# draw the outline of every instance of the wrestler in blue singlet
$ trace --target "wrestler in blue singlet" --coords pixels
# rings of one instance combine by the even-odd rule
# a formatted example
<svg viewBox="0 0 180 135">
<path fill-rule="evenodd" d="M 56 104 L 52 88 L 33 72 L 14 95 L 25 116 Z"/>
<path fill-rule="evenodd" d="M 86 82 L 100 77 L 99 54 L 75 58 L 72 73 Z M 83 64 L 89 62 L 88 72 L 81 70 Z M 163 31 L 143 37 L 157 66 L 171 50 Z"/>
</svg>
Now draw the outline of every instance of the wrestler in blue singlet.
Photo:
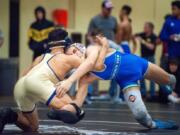
<svg viewBox="0 0 180 135">
<path fill-rule="evenodd" d="M 118 51 L 114 51 L 106 56 L 104 63 L 105 67 L 102 71 L 95 71 L 91 72 L 91 73 L 104 80 L 108 80 L 115 79 L 118 83 L 120 85 L 121 89 L 126 89 L 133 86 L 139 86 L 138 81 L 142 79 L 148 68 L 148 61 L 132 54 L 122 53 Z"/>
</svg>

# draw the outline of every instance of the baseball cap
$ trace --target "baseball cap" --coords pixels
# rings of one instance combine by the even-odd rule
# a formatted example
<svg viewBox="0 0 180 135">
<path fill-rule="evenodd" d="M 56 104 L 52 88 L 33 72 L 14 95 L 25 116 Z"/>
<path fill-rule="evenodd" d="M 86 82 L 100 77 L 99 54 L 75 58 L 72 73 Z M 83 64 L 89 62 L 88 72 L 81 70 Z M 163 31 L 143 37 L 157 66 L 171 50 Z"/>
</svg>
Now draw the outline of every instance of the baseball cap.
<svg viewBox="0 0 180 135">
<path fill-rule="evenodd" d="M 109 0 L 104 0 L 102 3 L 102 7 L 109 9 L 113 8 L 113 5 L 111 1 Z"/>
</svg>

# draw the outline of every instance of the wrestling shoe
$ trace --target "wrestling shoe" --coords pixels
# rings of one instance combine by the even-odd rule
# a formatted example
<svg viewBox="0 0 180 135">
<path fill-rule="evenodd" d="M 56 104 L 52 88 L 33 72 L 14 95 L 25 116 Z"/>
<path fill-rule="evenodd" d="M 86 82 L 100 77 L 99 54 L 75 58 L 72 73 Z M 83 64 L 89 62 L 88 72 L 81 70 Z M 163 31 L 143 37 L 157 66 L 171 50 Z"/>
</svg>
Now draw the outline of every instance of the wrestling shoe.
<svg viewBox="0 0 180 135">
<path fill-rule="evenodd" d="M 58 120 L 68 124 L 75 124 L 84 118 L 85 114 L 84 110 L 83 110 L 76 105 L 77 104 L 71 103 L 71 105 L 75 108 L 76 112 L 76 113 L 71 112 L 66 110 L 52 110 L 47 113 L 48 118 L 55 120 Z"/>
<path fill-rule="evenodd" d="M 8 120 L 10 116 L 12 110 L 9 108 L 4 108 L 6 109 L 1 109 L 0 112 L 0 132 L 1 134 L 5 126 L 8 122 Z"/>
<path fill-rule="evenodd" d="M 156 124 L 155 128 L 158 129 L 165 129 L 172 130 L 176 130 L 180 127 L 173 121 L 169 121 L 157 120 L 158 119 L 154 120 L 155 124 Z"/>
</svg>

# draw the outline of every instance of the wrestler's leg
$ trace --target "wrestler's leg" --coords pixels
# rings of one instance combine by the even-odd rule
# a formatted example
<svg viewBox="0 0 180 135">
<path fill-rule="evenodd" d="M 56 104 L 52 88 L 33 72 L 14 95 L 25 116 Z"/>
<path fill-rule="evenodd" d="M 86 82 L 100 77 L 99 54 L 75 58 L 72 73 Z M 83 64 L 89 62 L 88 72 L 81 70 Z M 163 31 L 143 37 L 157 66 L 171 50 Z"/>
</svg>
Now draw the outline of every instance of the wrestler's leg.
<svg viewBox="0 0 180 135">
<path fill-rule="evenodd" d="M 18 118 L 15 124 L 24 131 L 31 132 L 36 132 L 38 129 L 39 125 L 38 116 L 37 109 L 36 109 L 32 112 L 27 113 L 21 112 L 18 113 Z"/>
<path fill-rule="evenodd" d="M 5 125 L 9 123 L 14 124 L 15 124 L 23 130 L 26 131 L 37 131 L 38 127 L 38 116 L 35 104 L 32 98 L 30 98 L 27 96 L 27 92 L 24 85 L 24 81 L 25 77 L 21 77 L 23 78 L 19 79 L 15 86 L 14 91 L 14 98 L 18 106 L 20 111 L 19 112 L 15 111 L 14 110 L 10 108 L 6 108 L 1 111 L 2 121 L 3 125 Z"/>
<path fill-rule="evenodd" d="M 174 122 L 158 120 L 152 120 L 152 119 L 146 108 L 142 99 L 139 87 L 131 87 L 124 90 L 124 94 L 125 100 L 127 104 L 132 112 L 135 119 L 142 125 L 148 128 L 153 129 L 153 128 L 158 129 L 169 129 L 174 130 L 178 129 L 178 125 Z"/>
<path fill-rule="evenodd" d="M 0 111 L 0 134 L 3 130 L 5 125 L 8 124 L 15 124 L 24 131 L 29 132 L 34 132 L 38 130 L 39 123 L 38 122 L 38 117 L 37 112 L 35 109 L 34 111 L 29 113 L 17 112 L 15 111 L 10 108 L 5 108 L 1 110 Z"/>
<path fill-rule="evenodd" d="M 70 97 L 70 96 L 66 94 L 61 98 L 59 98 L 55 96 L 54 97 L 51 101 L 49 105 L 50 108 L 57 109 L 62 109 L 67 110 L 73 112 L 75 112 L 75 110 L 73 106 L 69 104 L 72 103 L 73 103 L 73 101 Z"/>
<path fill-rule="evenodd" d="M 173 86 L 176 84 L 176 80 L 175 76 L 168 73 L 158 66 L 152 63 L 149 63 L 148 67 L 148 71 L 146 73 L 145 78 L 150 80 L 154 81 L 159 84 L 165 84 Z"/>
<path fill-rule="evenodd" d="M 83 119 L 83 118 L 85 114 L 83 110 L 79 108 L 77 104 L 66 94 L 61 98 L 59 98 L 55 96 L 53 97 L 49 105 L 49 107 L 53 108 L 53 110 L 49 111 L 47 115 L 49 119 L 50 118 L 51 119 L 63 121 L 65 123 L 71 124 L 75 124 L 76 123 L 82 119 Z"/>
<path fill-rule="evenodd" d="M 124 97 L 127 104 L 132 112 L 133 115 L 136 120 L 142 125 L 148 128 L 153 128 L 155 125 L 152 120 L 152 119 L 147 110 L 145 104 L 144 106 L 144 102 L 142 100 L 141 94 L 139 88 L 140 87 L 132 87 L 130 88 L 129 88 L 125 90 L 124 91 Z"/>
</svg>

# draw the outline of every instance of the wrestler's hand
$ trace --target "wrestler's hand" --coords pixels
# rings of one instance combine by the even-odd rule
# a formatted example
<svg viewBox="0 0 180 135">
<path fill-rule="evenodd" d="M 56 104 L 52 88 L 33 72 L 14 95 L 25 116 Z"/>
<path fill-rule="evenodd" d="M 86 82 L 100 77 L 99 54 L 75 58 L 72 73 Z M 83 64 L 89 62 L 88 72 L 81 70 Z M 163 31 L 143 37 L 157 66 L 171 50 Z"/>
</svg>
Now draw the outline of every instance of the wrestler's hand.
<svg viewBox="0 0 180 135">
<path fill-rule="evenodd" d="M 99 35 L 97 37 L 96 35 L 96 40 L 98 43 L 99 44 L 108 48 L 109 46 L 109 44 L 107 38 L 103 36 Z"/>
<path fill-rule="evenodd" d="M 56 95 L 57 97 L 61 97 L 65 95 L 69 90 L 72 85 L 72 83 L 70 81 L 66 80 L 65 81 L 61 81 L 60 84 L 59 82 L 57 86 L 56 84 Z"/>
</svg>

